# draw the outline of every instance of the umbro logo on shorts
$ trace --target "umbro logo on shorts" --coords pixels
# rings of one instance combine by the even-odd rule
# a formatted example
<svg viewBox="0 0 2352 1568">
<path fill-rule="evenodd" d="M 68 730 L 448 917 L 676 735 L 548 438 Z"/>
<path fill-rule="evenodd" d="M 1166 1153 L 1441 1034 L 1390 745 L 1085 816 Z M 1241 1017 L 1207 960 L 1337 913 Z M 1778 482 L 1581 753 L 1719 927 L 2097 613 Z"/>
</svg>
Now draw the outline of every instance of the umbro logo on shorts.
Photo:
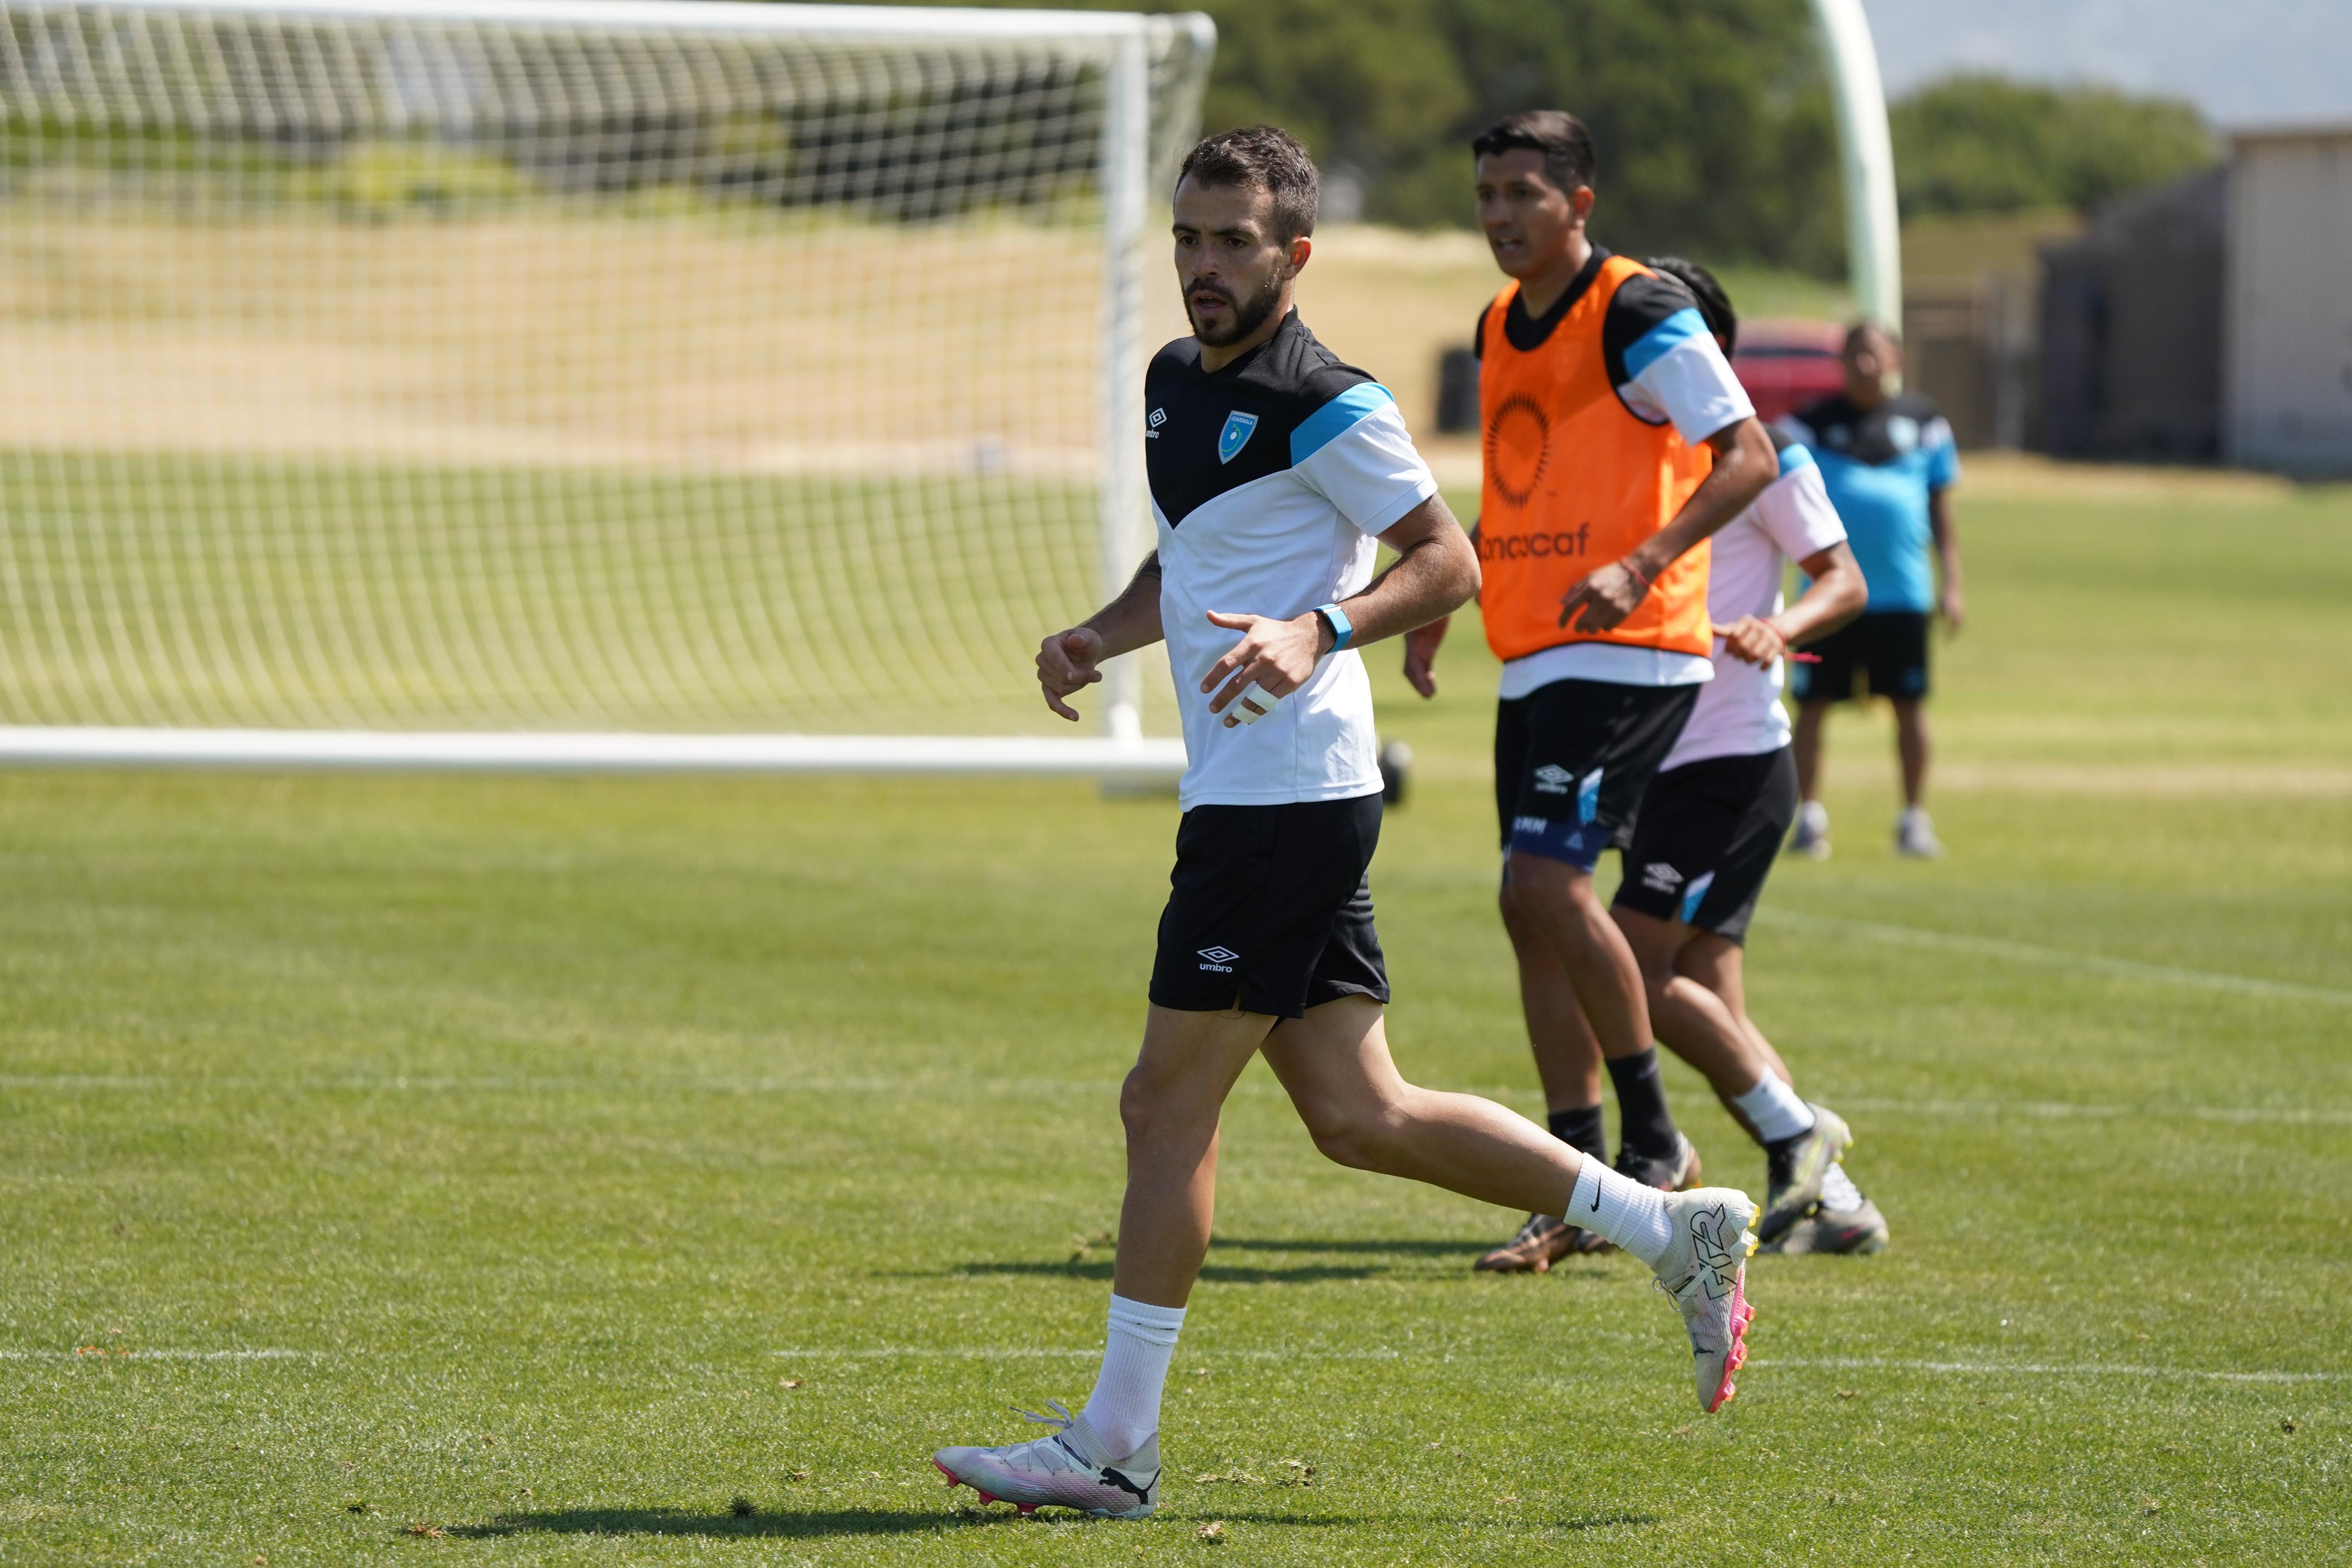
<svg viewBox="0 0 2352 1568">
<path fill-rule="evenodd" d="M 1159 428 L 1166 423 L 1167 416 L 1163 409 L 1153 409 L 1148 418 L 1148 426 L 1145 435 L 1147 439 L 1157 439 Z"/>
<path fill-rule="evenodd" d="M 1534 770 L 1533 777 L 1537 792 L 1568 794 L 1575 776 L 1569 770 L 1557 765 L 1548 764 Z"/>
<path fill-rule="evenodd" d="M 1643 866 L 1642 873 L 1643 884 L 1653 891 L 1672 894 L 1685 878 L 1675 868 L 1664 862 L 1651 862 Z"/>
<path fill-rule="evenodd" d="M 1198 951 L 1197 956 L 1207 961 L 1198 966 L 1201 970 L 1228 973 L 1233 972 L 1232 963 L 1239 955 L 1221 946 L 1214 946 Z"/>
</svg>

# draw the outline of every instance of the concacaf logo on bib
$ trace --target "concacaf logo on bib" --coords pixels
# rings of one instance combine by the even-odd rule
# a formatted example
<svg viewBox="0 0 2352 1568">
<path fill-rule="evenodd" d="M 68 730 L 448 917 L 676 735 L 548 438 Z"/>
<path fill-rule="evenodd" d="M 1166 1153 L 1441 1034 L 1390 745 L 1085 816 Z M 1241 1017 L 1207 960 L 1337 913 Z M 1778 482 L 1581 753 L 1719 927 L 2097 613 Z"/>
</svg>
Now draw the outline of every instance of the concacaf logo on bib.
<svg viewBox="0 0 2352 1568">
<path fill-rule="evenodd" d="M 1221 463 L 1228 464 L 1243 450 L 1259 423 L 1258 415 L 1234 411 L 1230 413 L 1218 436 L 1218 453 Z"/>
</svg>

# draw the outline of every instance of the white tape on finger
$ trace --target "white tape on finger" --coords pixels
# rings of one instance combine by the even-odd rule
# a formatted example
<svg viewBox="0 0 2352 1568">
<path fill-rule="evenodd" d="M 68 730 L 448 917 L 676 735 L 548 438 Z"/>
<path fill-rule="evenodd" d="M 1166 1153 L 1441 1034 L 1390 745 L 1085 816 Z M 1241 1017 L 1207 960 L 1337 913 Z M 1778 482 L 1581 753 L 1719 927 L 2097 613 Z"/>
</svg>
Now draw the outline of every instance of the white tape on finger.
<svg viewBox="0 0 2352 1568">
<path fill-rule="evenodd" d="M 1241 726 L 1252 725 L 1271 714 L 1281 701 L 1253 681 L 1235 699 L 1229 711 Z"/>
</svg>

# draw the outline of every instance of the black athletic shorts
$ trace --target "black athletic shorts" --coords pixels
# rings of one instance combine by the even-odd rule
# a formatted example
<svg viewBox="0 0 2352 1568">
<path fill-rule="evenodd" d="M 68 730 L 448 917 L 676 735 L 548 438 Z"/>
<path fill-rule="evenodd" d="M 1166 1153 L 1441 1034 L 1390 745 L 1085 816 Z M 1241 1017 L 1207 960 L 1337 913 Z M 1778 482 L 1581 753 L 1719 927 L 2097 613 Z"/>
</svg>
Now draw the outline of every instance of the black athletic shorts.
<svg viewBox="0 0 2352 1568">
<path fill-rule="evenodd" d="M 1797 813 L 1799 799 L 1792 749 L 1785 747 L 1769 753 L 1701 759 L 1657 775 L 1641 802 L 1614 904 L 1662 920 L 1680 921 L 1741 944 L 1768 874 Z"/>
<path fill-rule="evenodd" d="M 1202 805 L 1185 812 L 1179 826 L 1171 898 L 1161 917 L 1149 999 L 1160 1007 L 1187 1011 L 1238 1010 L 1290 1018 L 1343 996 L 1362 995 L 1386 1004 L 1391 993 L 1374 923 L 1367 873 L 1381 833 L 1381 797 L 1372 794 L 1348 800 L 1270 805 Z"/>
<path fill-rule="evenodd" d="M 1503 849 L 1560 861 L 1590 873 L 1634 810 L 1664 758 L 1671 751 L 1697 700 L 1700 685 L 1654 686 L 1568 679 L 1551 682 L 1526 696 L 1499 702 L 1495 747 L 1495 787 Z"/>
<path fill-rule="evenodd" d="M 1792 663 L 1791 689 L 1799 702 L 1840 702 L 1854 698 L 1856 673 L 1866 674 L 1869 695 L 1923 699 L 1929 692 L 1927 612 L 1867 612 L 1805 649 L 1819 657 L 1819 664 Z"/>
</svg>

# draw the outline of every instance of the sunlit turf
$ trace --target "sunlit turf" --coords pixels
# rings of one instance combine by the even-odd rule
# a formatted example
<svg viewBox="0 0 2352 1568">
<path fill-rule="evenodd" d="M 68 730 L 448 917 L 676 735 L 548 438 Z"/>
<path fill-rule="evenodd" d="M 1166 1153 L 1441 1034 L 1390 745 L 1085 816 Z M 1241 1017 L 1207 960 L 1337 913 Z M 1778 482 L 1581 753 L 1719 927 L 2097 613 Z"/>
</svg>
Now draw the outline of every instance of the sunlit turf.
<svg viewBox="0 0 2352 1568">
<path fill-rule="evenodd" d="M 1677 1320 L 1622 1257 L 1519 1280 L 1472 1277 L 1466 1264 L 1519 1217 L 1322 1164 L 1259 1069 L 1229 1112 L 1219 1230 L 1169 1396 L 1163 1514 L 1139 1527 L 974 1512 L 921 1462 L 932 1445 L 1025 1435 L 1005 1406 L 1085 1396 L 1115 1244 L 1118 1079 L 1132 1051 L 1174 810 L 1067 783 L 522 780 L 135 774 L 0 775 L 0 1408 L 6 1410 L 0 1562 L 1255 1562 L 1289 1563 L 2327 1561 L 2351 1552 L 2352 1370 L 2340 1353 L 2352 1273 L 2352 712 L 2334 638 L 2352 585 L 2352 507 L 2326 497 L 2231 507 L 1980 504 L 1966 511 L 1977 622 L 1942 658 L 1946 862 L 1895 861 L 1881 721 L 1856 716 L 1833 736 L 1837 857 L 1779 872 L 1752 945 L 1753 1007 L 1815 1095 L 1844 1109 L 1863 1134 L 1852 1167 L 1896 1228 L 1880 1258 L 1759 1260 L 1756 1361 L 1724 1416 L 1696 1412 Z M 1491 666 L 1468 645 L 1451 649 L 1440 702 L 1411 706 L 1376 650 L 1386 727 L 1421 752 L 1418 790 L 1390 820 L 1374 880 L 1398 994 L 1391 1030 L 1408 1074 L 1537 1108 L 1492 895 L 1493 829 L 1482 754 Z M 1676 1104 L 1719 1179 L 1760 1182 L 1760 1163 L 1689 1073 L 1675 1070 Z"/>
</svg>

